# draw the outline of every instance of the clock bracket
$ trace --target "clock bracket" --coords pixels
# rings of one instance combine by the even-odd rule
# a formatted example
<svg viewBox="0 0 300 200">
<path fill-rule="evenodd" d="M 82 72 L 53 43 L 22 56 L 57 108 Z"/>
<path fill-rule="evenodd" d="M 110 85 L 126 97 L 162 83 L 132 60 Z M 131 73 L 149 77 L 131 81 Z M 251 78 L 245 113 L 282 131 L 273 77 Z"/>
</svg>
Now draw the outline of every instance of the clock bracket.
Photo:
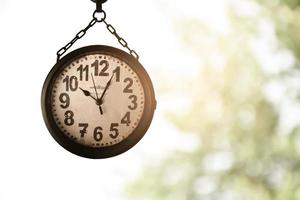
<svg viewBox="0 0 300 200">
<path fill-rule="evenodd" d="M 98 12 L 102 12 L 103 11 L 102 8 L 102 4 L 106 2 L 108 0 L 90 0 L 95 3 L 96 3 L 96 11 Z"/>
</svg>

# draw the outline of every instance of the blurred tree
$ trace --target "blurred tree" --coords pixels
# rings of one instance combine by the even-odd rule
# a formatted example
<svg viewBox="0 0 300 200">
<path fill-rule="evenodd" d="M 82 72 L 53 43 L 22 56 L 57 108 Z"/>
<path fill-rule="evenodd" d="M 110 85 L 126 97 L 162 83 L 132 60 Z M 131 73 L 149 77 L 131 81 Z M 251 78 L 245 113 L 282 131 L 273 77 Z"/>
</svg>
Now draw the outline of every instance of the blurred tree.
<svg viewBox="0 0 300 200">
<path fill-rule="evenodd" d="M 199 145 L 192 151 L 179 151 L 175 152 L 159 166 L 149 166 L 138 180 L 130 185 L 128 191 L 129 199 L 148 200 L 185 200 L 202 199 L 209 200 L 219 199 L 234 200 L 238 199 L 247 200 L 289 200 L 300 199 L 300 153 L 298 145 L 300 140 L 300 127 L 295 127 L 286 134 L 282 134 L 279 125 L 279 121 L 282 116 L 282 110 L 268 99 L 265 90 L 267 84 L 274 80 L 285 80 L 294 76 L 299 68 L 300 52 L 300 0 L 257 0 L 260 6 L 259 15 L 251 16 L 240 16 L 233 7 L 230 11 L 230 29 L 226 33 L 217 31 L 197 20 L 178 21 L 178 29 L 184 45 L 198 55 L 205 67 L 201 67 L 201 71 L 196 79 L 181 81 L 180 85 L 175 85 L 176 90 L 180 89 L 191 101 L 190 109 L 185 114 L 169 113 L 168 116 L 179 129 L 190 134 L 195 134 Z M 266 72 L 257 57 L 257 53 L 253 47 L 253 40 L 263 33 L 259 22 L 265 19 L 275 26 L 277 38 L 281 45 L 274 48 L 280 52 L 284 47 L 289 49 L 295 57 L 294 67 L 285 69 L 277 74 Z"/>
</svg>

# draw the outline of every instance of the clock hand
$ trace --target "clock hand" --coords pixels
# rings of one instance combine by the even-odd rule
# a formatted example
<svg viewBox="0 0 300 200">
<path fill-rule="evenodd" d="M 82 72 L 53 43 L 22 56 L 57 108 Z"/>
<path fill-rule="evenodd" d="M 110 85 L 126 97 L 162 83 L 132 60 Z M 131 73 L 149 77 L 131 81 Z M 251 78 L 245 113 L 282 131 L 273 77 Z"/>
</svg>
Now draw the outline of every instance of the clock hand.
<svg viewBox="0 0 300 200">
<path fill-rule="evenodd" d="M 89 91 L 85 90 L 80 87 L 79 86 L 80 90 L 82 90 L 85 96 L 88 96 L 92 98 L 97 102 L 97 99 L 91 95 L 91 93 Z"/>
<path fill-rule="evenodd" d="M 101 105 L 99 105 L 99 110 L 101 115 L 103 115 L 103 111 Z"/>
<path fill-rule="evenodd" d="M 110 79 L 107 83 L 105 88 L 101 96 L 99 101 L 100 101 L 101 104 L 104 102 L 102 101 L 105 94 L 107 90 L 111 84 L 112 79 L 114 76 L 114 72 Z"/>
<path fill-rule="evenodd" d="M 94 87 L 96 94 L 97 99 L 96 100 L 96 104 L 99 105 L 99 110 L 101 115 L 103 115 L 103 111 L 101 106 L 101 102 L 98 96 L 98 94 L 95 83 L 94 78 L 92 72 L 91 75 Z"/>
<path fill-rule="evenodd" d="M 99 99 L 98 96 L 98 95 L 95 83 L 94 78 L 92 72 L 91 75 L 94 87 L 96 93 L 97 101 Z"/>
</svg>

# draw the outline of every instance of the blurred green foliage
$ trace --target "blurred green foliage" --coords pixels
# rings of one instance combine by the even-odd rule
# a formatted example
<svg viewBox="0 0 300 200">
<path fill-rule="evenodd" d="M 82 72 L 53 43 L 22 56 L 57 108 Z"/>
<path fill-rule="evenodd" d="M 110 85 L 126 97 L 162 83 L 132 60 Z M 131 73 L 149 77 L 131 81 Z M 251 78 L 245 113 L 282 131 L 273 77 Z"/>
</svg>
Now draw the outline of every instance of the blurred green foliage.
<svg viewBox="0 0 300 200">
<path fill-rule="evenodd" d="M 197 20 L 178 21 L 178 31 L 184 45 L 197 55 L 207 58 L 203 63 L 208 67 L 202 67 L 198 77 L 193 80 L 184 80 L 179 85 L 175 85 L 176 90 L 184 91 L 191 101 L 190 110 L 182 114 L 174 113 L 168 113 L 168 117 L 183 133 L 196 135 L 197 148 L 190 151 L 178 150 L 158 166 L 149 166 L 139 178 L 128 187 L 129 200 L 193 200 L 199 199 L 212 200 L 216 199 L 237 200 L 293 200 L 300 199 L 300 154 L 299 150 L 300 130 L 297 126 L 287 133 L 279 127 L 279 121 L 282 116 L 281 110 L 266 97 L 265 87 L 271 80 L 286 80 L 298 70 L 300 57 L 300 0 L 258 0 L 260 8 L 259 15 L 253 16 L 240 16 L 232 9 L 230 14 L 231 31 L 225 33 L 216 31 Z M 266 73 L 259 62 L 252 46 L 252 41 L 260 32 L 258 22 L 262 19 L 270 20 L 275 27 L 275 34 L 279 44 L 275 49 L 280 50 L 286 48 L 290 50 L 295 57 L 294 66 L 277 75 Z M 210 55 L 213 53 L 224 59 L 222 63 L 214 63 L 215 56 Z"/>
</svg>

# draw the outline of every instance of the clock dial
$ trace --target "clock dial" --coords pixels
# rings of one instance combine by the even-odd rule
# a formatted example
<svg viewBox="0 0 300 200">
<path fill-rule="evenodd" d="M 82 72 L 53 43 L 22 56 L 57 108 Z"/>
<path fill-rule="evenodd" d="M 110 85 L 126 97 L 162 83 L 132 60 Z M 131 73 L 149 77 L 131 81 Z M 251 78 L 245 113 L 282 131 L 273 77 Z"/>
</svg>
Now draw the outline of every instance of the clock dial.
<svg viewBox="0 0 300 200">
<path fill-rule="evenodd" d="M 80 156 L 93 159 L 113 157 L 127 151 L 139 142 L 145 134 L 151 123 L 156 105 L 155 96 L 151 80 L 144 68 L 139 61 L 129 54 L 121 50 L 112 47 L 100 45 L 93 45 L 78 49 L 66 55 L 56 63 L 49 73 L 44 84 L 41 97 L 43 117 L 48 129 L 50 133 L 57 142 L 68 151 Z"/>
<path fill-rule="evenodd" d="M 145 100 L 145 93 L 140 79 L 137 73 L 125 62 L 114 56 L 102 53 L 90 53 L 75 58 L 62 67 L 54 82 L 51 93 L 51 110 L 53 118 L 57 126 L 65 136 L 79 144 L 93 148 L 106 147 L 112 146 L 121 142 L 130 136 L 139 124 L 143 115 Z"/>
</svg>

